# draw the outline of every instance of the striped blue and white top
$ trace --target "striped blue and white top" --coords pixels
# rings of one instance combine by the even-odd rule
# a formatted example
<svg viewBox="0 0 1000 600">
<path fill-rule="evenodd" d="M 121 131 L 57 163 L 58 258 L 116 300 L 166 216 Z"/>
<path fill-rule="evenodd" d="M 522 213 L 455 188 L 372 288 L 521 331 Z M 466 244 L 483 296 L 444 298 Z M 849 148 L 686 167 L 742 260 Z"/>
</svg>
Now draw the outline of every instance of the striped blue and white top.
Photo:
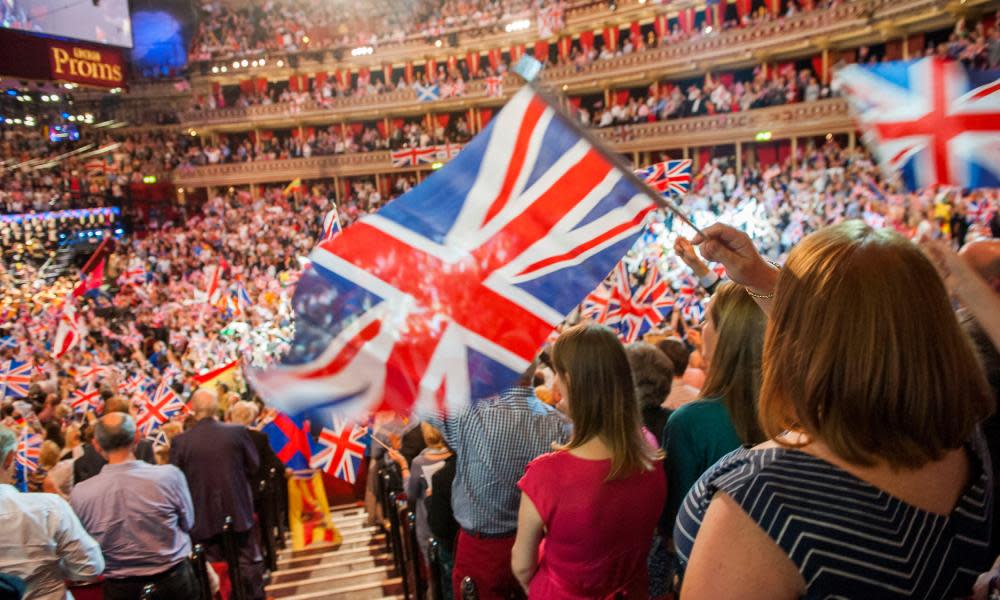
<svg viewBox="0 0 1000 600">
<path fill-rule="evenodd" d="M 876 598 L 921 598 L 938 600 L 966 596 L 979 573 L 988 570 L 993 560 L 989 553 L 992 507 L 992 476 L 985 444 L 978 440 L 969 446 L 973 460 L 969 484 L 950 515 L 939 515 L 919 509 L 821 459 L 794 449 L 777 448 L 760 450 L 738 449 L 720 460 L 702 476 L 685 499 L 675 525 L 674 538 L 682 572 L 685 567 L 703 517 L 716 490 L 725 492 L 774 540 L 796 566 L 806 582 L 806 599 Z"/>
</svg>

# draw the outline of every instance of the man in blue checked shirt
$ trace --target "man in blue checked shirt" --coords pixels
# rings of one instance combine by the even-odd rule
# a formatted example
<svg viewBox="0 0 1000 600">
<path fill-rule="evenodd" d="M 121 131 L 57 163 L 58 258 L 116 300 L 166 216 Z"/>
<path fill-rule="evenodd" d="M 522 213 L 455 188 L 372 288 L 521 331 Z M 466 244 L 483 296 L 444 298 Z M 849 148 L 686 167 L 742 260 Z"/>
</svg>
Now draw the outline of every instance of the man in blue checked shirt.
<svg viewBox="0 0 1000 600">
<path fill-rule="evenodd" d="M 526 465 L 537 456 L 552 451 L 553 443 L 564 443 L 569 439 L 570 425 L 560 413 L 537 398 L 531 386 L 536 364 L 532 364 L 519 380 L 517 386 L 502 393 L 496 398 L 480 401 L 461 414 L 425 418 L 442 432 L 448 445 L 457 453 L 457 465 L 452 490 L 452 506 L 455 518 L 461 528 L 458 537 L 453 574 L 455 597 L 461 597 L 460 584 L 467 575 L 476 583 L 479 600 L 503 599 L 524 596 L 523 591 L 511 571 L 511 550 L 515 538 L 520 495 L 517 482 L 524 474 Z"/>
</svg>

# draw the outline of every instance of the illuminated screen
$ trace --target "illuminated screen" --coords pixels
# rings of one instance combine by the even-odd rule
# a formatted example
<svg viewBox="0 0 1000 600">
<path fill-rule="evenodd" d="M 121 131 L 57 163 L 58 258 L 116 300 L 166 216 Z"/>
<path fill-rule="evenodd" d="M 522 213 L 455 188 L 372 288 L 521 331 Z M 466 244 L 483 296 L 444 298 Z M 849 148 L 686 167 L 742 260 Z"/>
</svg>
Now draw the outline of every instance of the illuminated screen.
<svg viewBox="0 0 1000 600">
<path fill-rule="evenodd" d="M 49 138 L 52 143 L 56 143 L 79 140 L 79 132 L 76 126 L 72 124 L 62 124 L 58 125 L 55 125 L 49 128 Z"/>
<path fill-rule="evenodd" d="M 131 48 L 133 44 L 128 0 L 0 0 L 0 15 L 3 27 L 36 33 Z"/>
</svg>

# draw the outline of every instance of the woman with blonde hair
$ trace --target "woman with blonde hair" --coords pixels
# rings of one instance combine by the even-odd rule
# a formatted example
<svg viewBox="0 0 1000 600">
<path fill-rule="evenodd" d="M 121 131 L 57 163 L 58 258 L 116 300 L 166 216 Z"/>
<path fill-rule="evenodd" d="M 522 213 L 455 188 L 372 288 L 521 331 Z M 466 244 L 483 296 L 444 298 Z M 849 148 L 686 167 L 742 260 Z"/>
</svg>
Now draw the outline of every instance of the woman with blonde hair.
<svg viewBox="0 0 1000 600">
<path fill-rule="evenodd" d="M 687 492 L 704 472 L 722 457 L 742 445 L 759 443 L 765 439 L 757 422 L 757 404 L 761 380 L 761 366 L 766 316 L 744 289 L 730 281 L 718 285 L 709 305 L 702 333 L 704 357 L 708 364 L 707 376 L 698 399 L 682 406 L 669 417 L 665 430 L 663 446 L 666 452 L 667 478 L 670 484 L 666 510 L 663 517 L 664 535 L 669 536 L 673 526 L 673 521 Z"/>
<path fill-rule="evenodd" d="M 989 461 L 977 423 L 993 411 L 993 401 L 971 345 L 959 327 L 944 286 L 933 265 L 915 245 L 893 231 L 872 229 L 860 221 L 850 221 L 812 233 L 793 249 L 780 272 L 762 260 L 747 235 L 723 224 L 711 226 L 695 239 L 706 258 L 723 262 L 730 276 L 769 313 L 759 407 L 761 427 L 770 441 L 726 455 L 696 483 L 679 513 L 673 538 L 684 570 L 682 598 L 773 600 L 797 598 L 953 598 L 967 596 L 978 573 L 989 568 L 990 514 L 993 499 Z"/>
<path fill-rule="evenodd" d="M 556 388 L 566 403 L 574 431 L 569 443 L 531 461 L 518 485 L 522 491 L 516 538 L 512 552 L 512 570 L 530 597 L 547 599 L 645 597 L 648 591 L 646 561 L 664 500 L 666 484 L 656 440 L 642 428 L 631 371 L 624 347 L 612 331 L 600 325 L 581 325 L 565 331 L 555 343 L 552 354 Z M 539 548 L 544 537 L 544 554 Z"/>
</svg>

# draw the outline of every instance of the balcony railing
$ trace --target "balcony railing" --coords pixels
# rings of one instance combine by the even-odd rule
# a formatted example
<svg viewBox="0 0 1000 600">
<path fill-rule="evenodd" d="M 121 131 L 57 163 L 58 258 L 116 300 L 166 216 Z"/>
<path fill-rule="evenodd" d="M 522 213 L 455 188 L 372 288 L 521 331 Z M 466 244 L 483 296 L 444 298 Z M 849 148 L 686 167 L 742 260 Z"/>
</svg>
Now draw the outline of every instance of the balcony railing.
<svg viewBox="0 0 1000 600">
<path fill-rule="evenodd" d="M 595 134 L 617 151 L 625 153 L 700 147 L 753 141 L 758 133 L 768 131 L 773 140 L 853 131 L 854 126 L 848 114 L 846 103 L 840 99 L 828 99 L 815 102 L 794 104 L 736 113 L 657 122 L 594 130 Z M 427 170 L 429 166 L 402 168 L 392 167 L 389 151 L 380 151 L 305 158 L 214 165 L 176 170 L 173 181 L 178 185 L 192 187 L 242 185 L 252 183 L 286 182 L 296 178 L 310 179 Z"/>
<path fill-rule="evenodd" d="M 597 61 L 583 68 L 567 65 L 549 68 L 542 74 L 546 83 L 575 93 L 618 86 L 649 84 L 655 79 L 732 65 L 749 64 L 778 55 L 786 58 L 818 52 L 820 44 L 829 44 L 833 40 L 879 34 L 873 22 L 889 20 L 905 15 L 911 24 L 920 19 L 932 21 L 945 15 L 938 0 L 856 0 L 827 9 L 801 13 L 791 17 L 760 23 L 752 27 L 732 29 L 668 46 Z M 461 110 L 472 106 L 500 104 L 503 98 L 488 98 L 482 80 L 467 83 L 464 97 L 418 103 L 416 94 L 410 89 L 401 89 L 384 94 L 337 99 L 325 105 L 310 102 L 299 105 L 286 104 L 185 112 L 180 120 L 186 126 L 200 129 L 247 130 L 255 126 L 328 123 Z M 517 77 L 509 76 L 504 81 L 505 96 L 512 94 L 519 85 Z"/>
</svg>

